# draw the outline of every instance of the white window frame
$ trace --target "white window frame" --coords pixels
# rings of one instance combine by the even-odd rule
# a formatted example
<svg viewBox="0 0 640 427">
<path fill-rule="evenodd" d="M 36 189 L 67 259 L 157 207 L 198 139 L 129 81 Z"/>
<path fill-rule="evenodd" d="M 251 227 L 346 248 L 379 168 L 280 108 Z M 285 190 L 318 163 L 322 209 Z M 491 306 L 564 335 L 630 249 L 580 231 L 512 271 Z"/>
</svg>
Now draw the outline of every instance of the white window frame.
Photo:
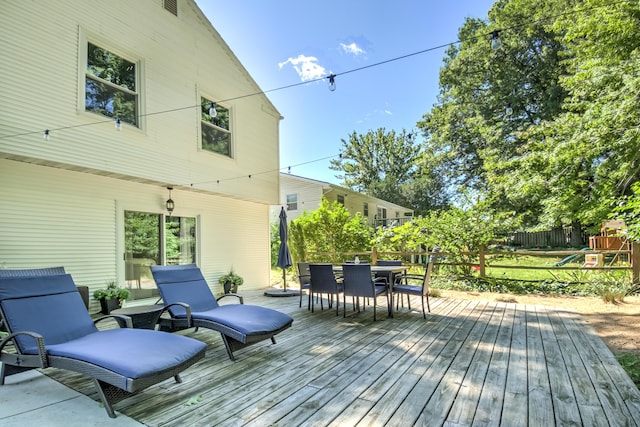
<svg viewBox="0 0 640 427">
<path fill-rule="evenodd" d="M 136 100 L 137 122 L 136 126 L 125 123 L 129 129 L 140 131 L 146 129 L 146 107 L 144 74 L 145 64 L 141 56 L 115 45 L 111 40 L 97 34 L 89 32 L 82 28 L 79 28 L 78 39 L 78 67 L 77 90 L 77 98 L 78 102 L 77 109 L 78 113 L 95 119 L 96 115 L 109 119 L 109 117 L 85 109 L 86 95 L 86 80 L 88 60 L 88 43 L 91 43 L 117 55 L 135 64 L 136 68 L 136 90 L 137 98 Z"/>
</svg>

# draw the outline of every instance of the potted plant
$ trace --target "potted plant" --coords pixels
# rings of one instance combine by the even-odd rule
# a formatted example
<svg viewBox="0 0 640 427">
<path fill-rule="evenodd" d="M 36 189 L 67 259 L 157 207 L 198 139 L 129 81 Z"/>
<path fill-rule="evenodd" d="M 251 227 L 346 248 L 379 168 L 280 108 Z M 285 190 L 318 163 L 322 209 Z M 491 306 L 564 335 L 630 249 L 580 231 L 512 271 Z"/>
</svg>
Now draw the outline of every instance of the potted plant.
<svg viewBox="0 0 640 427">
<path fill-rule="evenodd" d="M 238 275 L 231 269 L 228 273 L 220 277 L 218 281 L 223 287 L 225 294 L 233 293 L 237 293 L 237 287 L 243 284 L 243 278 Z"/>
<path fill-rule="evenodd" d="M 121 288 L 116 285 L 115 281 L 107 282 L 107 288 L 99 289 L 93 292 L 93 298 L 101 302 L 101 314 L 108 314 L 113 310 L 120 308 L 125 300 L 130 297 L 130 291 L 124 288 Z"/>
</svg>

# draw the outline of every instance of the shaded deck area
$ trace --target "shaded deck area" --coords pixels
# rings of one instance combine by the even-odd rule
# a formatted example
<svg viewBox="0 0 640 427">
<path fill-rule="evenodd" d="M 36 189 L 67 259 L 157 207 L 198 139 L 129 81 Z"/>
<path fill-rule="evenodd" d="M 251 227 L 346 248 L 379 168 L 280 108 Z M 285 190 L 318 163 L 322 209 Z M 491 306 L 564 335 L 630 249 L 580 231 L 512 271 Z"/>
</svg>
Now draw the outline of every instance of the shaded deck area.
<svg viewBox="0 0 640 427">
<path fill-rule="evenodd" d="M 302 425 L 333 426 L 452 426 L 495 425 L 552 426 L 557 425 L 640 426 L 640 393 L 601 340 L 574 313 L 541 306 L 431 298 L 431 316 L 425 321 L 419 311 L 419 300 L 411 304 L 418 311 L 399 310 L 391 320 L 380 310 L 377 322 L 373 322 L 371 308 L 355 314 L 348 303 L 347 319 L 327 309 L 313 313 L 298 307 L 298 297 L 268 298 L 257 292 L 246 293 L 245 303 L 268 306 L 291 314 L 295 319 L 293 327 L 277 336 L 276 346 L 267 341 L 238 352 L 236 363 L 228 359 L 219 335 L 207 330 L 188 330 L 185 334 L 207 342 L 209 346 L 207 358 L 182 374 L 183 384 L 166 381 L 116 405 L 116 410 L 150 426 L 293 426 Z M 80 375 L 47 369 L 47 374 L 67 385 L 98 400 L 90 380 Z"/>
</svg>

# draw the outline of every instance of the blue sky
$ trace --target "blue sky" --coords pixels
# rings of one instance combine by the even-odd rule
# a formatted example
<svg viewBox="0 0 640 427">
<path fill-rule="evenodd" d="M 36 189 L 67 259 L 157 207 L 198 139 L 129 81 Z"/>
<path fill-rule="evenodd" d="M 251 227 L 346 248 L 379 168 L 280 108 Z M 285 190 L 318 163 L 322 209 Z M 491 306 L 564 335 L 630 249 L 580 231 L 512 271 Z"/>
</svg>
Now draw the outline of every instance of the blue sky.
<svg viewBox="0 0 640 427">
<path fill-rule="evenodd" d="M 263 91 L 269 91 L 322 77 L 332 73 L 336 74 L 336 91 L 330 92 L 326 80 L 269 92 L 267 96 L 284 117 L 280 124 L 280 164 L 285 173 L 290 165 L 292 174 L 339 184 L 327 158 L 338 156 L 342 139 L 346 139 L 354 131 L 360 134 L 383 127 L 398 132 L 416 130 L 416 124 L 435 102 L 438 92 L 438 76 L 446 48 L 437 49 L 377 66 L 370 65 L 455 42 L 459 28 L 467 17 L 486 19 L 493 0 L 452 0 L 444 2 L 432 0 L 398 0 L 394 2 L 370 0 L 328 0 L 312 3 L 295 0 L 195 0 L 198 5 Z M 370 66 L 360 71 L 350 71 Z"/>
</svg>

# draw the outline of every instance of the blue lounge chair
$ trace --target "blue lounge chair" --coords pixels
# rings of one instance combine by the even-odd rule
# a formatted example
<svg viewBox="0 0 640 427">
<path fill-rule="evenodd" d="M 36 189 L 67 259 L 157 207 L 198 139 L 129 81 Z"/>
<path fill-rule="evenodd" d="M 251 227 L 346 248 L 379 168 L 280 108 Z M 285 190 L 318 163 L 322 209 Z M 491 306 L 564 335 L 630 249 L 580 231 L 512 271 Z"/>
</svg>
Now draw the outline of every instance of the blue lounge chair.
<svg viewBox="0 0 640 427">
<path fill-rule="evenodd" d="M 0 343 L 0 385 L 4 384 L 6 376 L 32 369 L 52 367 L 78 372 L 93 378 L 98 394 L 109 416 L 115 418 L 113 404 L 141 390 L 171 377 L 180 382 L 179 373 L 203 358 L 206 351 L 206 344 L 190 338 L 159 331 L 125 328 L 99 331 L 89 314 L 70 275 L 60 274 L 49 276 L 0 278 L 0 317 L 5 321 L 9 334 Z M 131 319 L 121 316 L 130 325 Z"/>
<path fill-rule="evenodd" d="M 151 271 L 165 305 L 172 305 L 168 311 L 171 315 L 170 319 L 160 318 L 160 329 L 170 331 L 188 328 L 192 326 L 208 328 L 220 332 L 230 360 L 235 360 L 233 353 L 234 351 L 263 340 L 270 339 L 275 344 L 275 335 L 291 326 L 293 319 L 286 314 L 275 310 L 259 306 L 243 304 L 243 300 L 240 296 L 240 304 L 219 305 L 197 265 L 150 266 Z M 221 297 L 238 296 L 234 294 L 228 294 Z M 190 307 L 190 317 L 185 309 Z"/>
</svg>

